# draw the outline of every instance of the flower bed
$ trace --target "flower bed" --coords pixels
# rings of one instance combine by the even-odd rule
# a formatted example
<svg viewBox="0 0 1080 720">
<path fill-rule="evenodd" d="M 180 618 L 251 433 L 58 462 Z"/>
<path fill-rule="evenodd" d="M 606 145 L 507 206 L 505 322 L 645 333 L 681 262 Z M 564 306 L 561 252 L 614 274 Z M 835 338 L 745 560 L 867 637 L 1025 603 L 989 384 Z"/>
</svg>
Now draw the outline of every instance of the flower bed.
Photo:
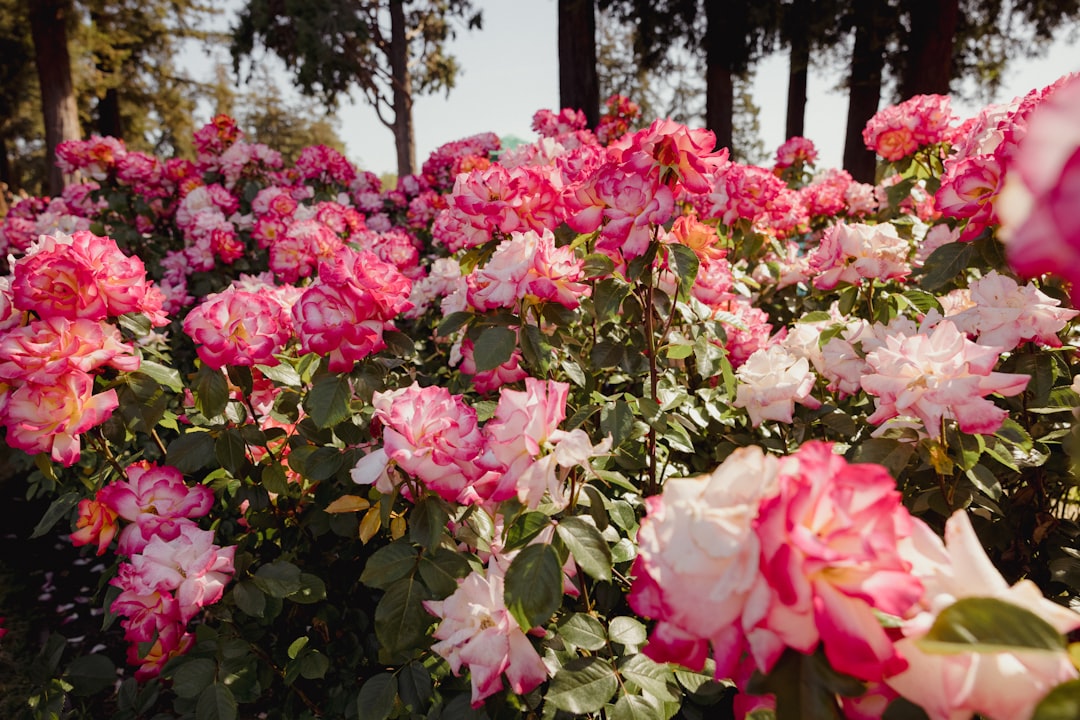
<svg viewBox="0 0 1080 720">
<path fill-rule="evenodd" d="M 25 453 L 30 497 L 52 500 L 35 534 L 58 530 L 106 566 L 94 601 L 106 610 L 102 642 L 76 657 L 59 631 L 43 648 L 35 716 L 236 718 L 545 717 L 961 718 L 1059 718 L 1080 696 L 1073 631 L 1080 627 L 1076 474 L 1077 340 L 1069 285 L 1079 279 L 1080 78 L 1066 79 L 961 123 L 942 96 L 919 96 L 875 115 L 863 137 L 883 159 L 877 186 L 855 183 L 843 170 L 816 171 L 813 143 L 795 137 L 779 149 L 773 169 L 736 164 L 708 133 L 662 119 L 638 130 L 635 105 L 615 97 L 595 134 L 573 111 L 537 113 L 538 141 L 501 153 L 492 134 L 447 144 L 391 191 L 326 147 L 307 148 L 290 169 L 271 148 L 245 142 L 231 119 L 220 116 L 196 134 L 196 161 L 149 157 L 107 137 L 66 144 L 57 152 L 64 169 L 86 178 L 60 196 L 16 203 L 2 225 L 10 271 L 0 284 L 0 411 L 7 445 Z"/>
</svg>

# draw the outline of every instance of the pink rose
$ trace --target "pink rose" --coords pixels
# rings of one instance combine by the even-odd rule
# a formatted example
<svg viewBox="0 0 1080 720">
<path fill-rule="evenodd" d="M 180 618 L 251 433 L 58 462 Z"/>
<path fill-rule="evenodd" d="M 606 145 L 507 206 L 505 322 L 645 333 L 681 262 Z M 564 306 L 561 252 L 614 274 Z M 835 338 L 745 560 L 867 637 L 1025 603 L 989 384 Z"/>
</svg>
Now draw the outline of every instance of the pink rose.
<svg viewBox="0 0 1080 720">
<path fill-rule="evenodd" d="M 932 720 L 959 720 L 969 718 L 976 712 L 991 720 L 1020 720 L 1031 717 L 1036 705 L 1056 685 L 1079 677 L 1066 652 L 1022 651 L 984 653 L 930 654 L 921 650 L 915 641 L 929 631 L 940 612 L 961 598 L 990 597 L 1003 600 L 1040 616 L 1064 635 L 1080 627 L 1080 615 L 1043 597 L 1041 591 L 1028 579 L 1009 587 L 988 558 L 966 512 L 959 509 L 946 523 L 944 543 L 927 525 L 915 519 L 911 539 L 903 544 L 902 551 L 925 586 L 925 594 L 916 614 L 902 626 L 904 637 L 895 644 L 911 664 L 904 672 L 886 678 L 886 683 L 901 695 L 921 706 Z"/>
<path fill-rule="evenodd" d="M 893 334 L 886 337 L 883 345 L 867 353 L 866 360 L 870 372 L 862 378 L 862 388 L 876 398 L 877 408 L 867 420 L 874 424 L 902 415 L 919 417 L 931 438 L 940 436 L 943 418 L 955 419 L 964 433 L 992 433 L 1000 427 L 1008 413 L 983 397 L 992 393 L 1012 396 L 1022 392 L 1030 379 L 1028 375 L 994 372 L 993 368 L 1000 354 L 1000 348 L 979 345 L 968 340 L 950 320 L 944 320 L 928 334 L 901 335 Z"/>
<path fill-rule="evenodd" d="M 820 641 L 833 668 L 867 681 L 902 670 L 906 665 L 873 611 L 903 617 L 922 595 L 922 586 L 897 548 L 898 541 L 910 534 L 912 522 L 891 475 L 880 465 L 847 463 L 828 443 L 809 442 L 781 462 L 777 493 L 763 500 L 755 529 L 761 544 L 761 569 L 771 592 L 766 606 L 749 607 L 743 618 L 749 644 L 760 670 L 768 671 L 786 646 L 810 654 Z"/>
<path fill-rule="evenodd" d="M 244 291 L 229 287 L 221 292 L 209 295 L 185 317 L 183 329 L 194 341 L 200 359 L 209 367 L 216 370 L 228 365 L 247 366 L 258 364 L 273 366 L 280 362 L 274 356 L 291 337 L 291 318 L 277 301 L 267 295 Z"/>
<path fill-rule="evenodd" d="M 469 669 L 472 685 L 472 706 L 479 709 L 485 698 L 502 690 L 504 674 L 514 693 L 525 694 L 548 678 L 547 668 L 505 605 L 503 573 L 497 563 L 491 563 L 486 573 L 473 572 L 460 582 L 457 590 L 443 601 L 424 601 L 424 607 L 441 620 L 433 636 L 438 640 L 431 648 L 448 661 L 454 674 L 460 676 L 463 665 Z"/>
<path fill-rule="evenodd" d="M 764 590 L 760 568 L 760 541 L 753 529 L 762 499 L 775 491 L 778 462 L 754 446 L 738 449 L 712 473 L 691 478 L 673 478 L 665 482 L 662 494 L 646 498 L 647 516 L 642 520 L 637 539 L 639 548 L 632 571 L 635 578 L 628 600 L 635 611 L 657 621 L 644 652 L 658 662 L 674 661 L 699 671 L 706 660 L 709 642 L 722 647 L 729 631 L 738 623 L 752 595 Z M 728 656 L 717 657 L 718 672 L 722 677 L 732 670 Z"/>
</svg>

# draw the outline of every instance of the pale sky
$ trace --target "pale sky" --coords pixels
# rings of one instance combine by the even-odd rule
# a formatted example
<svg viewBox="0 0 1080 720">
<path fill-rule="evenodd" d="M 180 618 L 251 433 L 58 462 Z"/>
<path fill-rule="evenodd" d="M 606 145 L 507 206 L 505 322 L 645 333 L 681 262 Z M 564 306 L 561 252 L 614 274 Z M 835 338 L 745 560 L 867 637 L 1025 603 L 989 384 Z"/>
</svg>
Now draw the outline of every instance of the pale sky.
<svg viewBox="0 0 1080 720">
<path fill-rule="evenodd" d="M 418 168 L 434 149 L 444 143 L 488 130 L 502 137 L 513 135 L 529 141 L 537 138 L 531 129 L 532 114 L 540 108 L 558 109 L 557 6 L 555 0 L 475 0 L 475 5 L 483 10 L 483 30 L 460 30 L 451 48 L 462 71 L 449 95 L 420 96 L 414 99 L 414 119 Z M 805 135 L 815 142 L 820 152 L 819 167 L 840 167 L 847 108 L 846 91 L 838 88 L 840 77 L 823 67 L 810 69 Z M 397 171 L 392 134 L 359 99 L 354 103 L 343 101 L 338 113 L 338 134 L 346 143 L 348 157 L 362 168 L 380 174 Z M 754 84 L 754 101 L 760 108 L 761 139 L 770 155 L 784 140 L 787 70 L 787 54 L 769 57 L 758 64 Z M 1060 40 L 1043 59 L 1013 61 L 997 100 L 1002 103 L 1031 89 L 1048 85 L 1064 73 L 1080 70 L 1080 47 Z M 975 114 L 982 106 L 954 102 L 954 110 L 963 117 Z M 290 81 L 284 74 L 279 84 L 286 90 Z"/>
</svg>

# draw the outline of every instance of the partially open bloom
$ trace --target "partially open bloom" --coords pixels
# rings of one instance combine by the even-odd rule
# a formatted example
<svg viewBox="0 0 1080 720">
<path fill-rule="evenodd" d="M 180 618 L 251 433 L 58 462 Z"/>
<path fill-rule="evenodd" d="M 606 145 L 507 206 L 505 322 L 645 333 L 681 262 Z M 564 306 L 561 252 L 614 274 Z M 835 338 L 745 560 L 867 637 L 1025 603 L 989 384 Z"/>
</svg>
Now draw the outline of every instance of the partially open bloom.
<svg viewBox="0 0 1080 720">
<path fill-rule="evenodd" d="M 927 334 L 889 335 L 883 344 L 867 354 L 866 359 L 870 372 L 862 380 L 862 389 L 877 398 L 877 410 L 866 419 L 874 425 L 899 415 L 916 416 L 922 421 L 929 435 L 934 438 L 940 436 L 943 417 L 955 419 L 964 433 L 994 433 L 1008 414 L 983 396 L 996 392 L 1009 397 L 1022 392 L 1030 379 L 1028 375 L 992 371 L 1000 354 L 1000 348 L 980 345 L 968 340 L 950 320 L 944 320 Z"/>
<path fill-rule="evenodd" d="M 100 499 L 101 490 L 94 499 L 84 499 L 79 502 L 78 509 L 77 530 L 69 536 L 73 545 L 77 547 L 89 544 L 97 544 L 97 556 L 103 555 L 119 529 L 117 522 L 117 513 Z"/>
<path fill-rule="evenodd" d="M 209 367 L 216 370 L 226 365 L 250 366 L 257 364 L 273 366 L 279 362 L 275 356 L 291 336 L 291 319 L 279 303 L 270 296 L 229 287 L 221 292 L 210 295 L 187 315 L 184 321 L 184 331 L 194 340 L 199 357 Z"/>
<path fill-rule="evenodd" d="M 825 232 L 820 245 L 809 254 L 808 263 L 812 271 L 818 273 L 814 279 L 814 287 L 829 291 L 842 282 L 857 285 L 864 279 L 887 280 L 906 277 L 911 271 L 908 256 L 910 249 L 908 242 L 899 236 L 895 228 L 889 224 L 874 225 L 841 223 L 830 228 Z"/>
<path fill-rule="evenodd" d="M 781 345 L 773 345 L 766 349 L 756 351 L 738 368 L 736 375 L 739 382 L 737 394 L 732 406 L 746 409 L 755 428 L 767 419 L 790 423 L 796 402 L 811 408 L 820 407 L 820 402 L 811 395 L 816 378 L 810 370 L 807 358 L 797 358 Z"/>
<path fill-rule="evenodd" d="M 1061 307 L 1060 301 L 1042 293 L 1032 282 L 1022 287 L 1013 279 L 991 270 L 986 276 L 971 283 L 968 308 L 948 317 L 960 330 L 977 336 L 979 344 L 999 347 L 1006 351 L 1011 350 L 1024 341 L 1034 341 L 1050 347 L 1061 347 L 1061 342 L 1057 335 L 1080 311 Z"/>
<path fill-rule="evenodd" d="M 633 610 L 657 621 L 644 652 L 658 662 L 672 661 L 698 671 L 705 664 L 710 640 L 716 644 L 741 617 L 753 589 L 762 581 L 759 566 L 760 543 L 753 529 L 762 498 L 775 491 L 778 462 L 755 447 L 739 448 L 709 475 L 668 479 L 661 494 L 646 498 L 647 516 L 642 520 L 637 539 L 639 547 L 632 571 L 635 580 L 628 599 Z"/>
<path fill-rule="evenodd" d="M 506 607 L 504 599 L 504 577 L 498 563 L 492 562 L 485 573 L 473 572 L 460 582 L 458 589 L 444 601 L 424 601 L 424 608 L 441 619 L 434 636 L 438 641 L 431 648 L 448 661 L 455 675 L 461 675 L 463 665 L 469 669 L 472 686 L 472 707 L 479 708 L 487 697 L 502 690 L 504 674 L 513 692 L 520 694 L 527 693 L 548 678 L 548 671 L 538 654 Z"/>
<path fill-rule="evenodd" d="M 760 669 L 768 671 L 786 646 L 810 654 L 820 641 L 833 668 L 865 680 L 875 680 L 903 669 L 906 665 L 873 611 L 903 617 L 922 595 L 922 584 L 911 573 L 909 563 L 900 555 L 897 542 L 911 533 L 912 518 L 904 507 L 894 480 L 882 465 L 851 464 L 833 452 L 831 444 L 811 441 L 781 462 L 777 493 L 763 500 L 755 531 L 761 543 L 761 569 L 772 593 L 766 608 L 752 608 L 762 618 L 756 623 L 747 622 L 749 645 Z"/>
<path fill-rule="evenodd" d="M 906 671 L 885 679 L 889 686 L 924 709 L 932 720 L 965 720 L 975 713 L 992 720 L 1027 720 L 1039 702 L 1054 686 L 1079 676 L 1066 651 L 1018 650 L 1007 652 L 932 654 L 922 651 L 916 641 L 930 630 L 939 613 L 960 599 L 972 597 L 998 598 L 1034 613 L 1064 635 L 1080 627 L 1080 615 L 1045 598 L 1035 584 L 1025 579 L 1010 587 L 987 557 L 965 510 L 958 510 L 947 520 L 944 542 L 922 522 L 915 519 L 912 538 L 903 544 L 904 555 L 913 564 L 913 572 L 925 586 L 925 594 L 918 613 L 903 625 L 903 637 L 895 646 L 911 662 Z"/>
<path fill-rule="evenodd" d="M 874 151 L 883 158 L 894 162 L 914 153 L 919 148 L 938 143 L 946 139 L 950 124 L 954 118 L 951 111 L 949 97 L 941 95 L 917 95 L 901 103 L 881 110 L 872 117 L 864 129 L 862 135 L 867 148 Z"/>
</svg>

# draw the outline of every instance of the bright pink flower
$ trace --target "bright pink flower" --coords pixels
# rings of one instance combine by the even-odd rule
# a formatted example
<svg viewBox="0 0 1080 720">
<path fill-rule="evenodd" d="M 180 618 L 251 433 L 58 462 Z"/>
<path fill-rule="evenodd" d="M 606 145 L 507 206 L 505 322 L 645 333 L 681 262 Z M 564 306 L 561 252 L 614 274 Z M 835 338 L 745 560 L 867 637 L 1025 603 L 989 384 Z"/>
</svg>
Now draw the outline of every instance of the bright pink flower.
<svg viewBox="0 0 1080 720">
<path fill-rule="evenodd" d="M 964 720 L 976 713 L 993 720 L 1020 720 L 1030 718 L 1037 704 L 1054 686 L 1079 677 L 1066 652 L 1024 651 L 985 653 L 929 654 L 920 649 L 916 641 L 930 630 L 939 613 L 960 599 L 972 597 L 994 597 L 1035 613 L 1064 635 L 1080 628 L 1080 615 L 1045 598 L 1031 580 L 1022 580 L 1010 588 L 988 558 L 965 510 L 957 510 L 946 523 L 944 542 L 923 522 L 915 520 L 911 539 L 902 546 L 905 557 L 913 564 L 913 571 L 927 588 L 918 614 L 903 625 L 904 638 L 897 642 L 897 647 L 911 663 L 906 671 L 885 679 L 889 686 L 924 709 L 932 720 Z"/>
<path fill-rule="evenodd" d="M 639 547 L 632 571 L 635 580 L 628 599 L 633 610 L 657 621 L 644 652 L 658 662 L 673 661 L 699 671 L 706 660 L 709 643 L 721 644 L 729 629 L 738 622 L 754 589 L 762 584 L 759 563 L 760 542 L 753 528 L 762 499 L 775 491 L 778 462 L 755 447 L 739 448 L 709 475 L 666 480 L 662 494 L 646 498 L 647 516 L 642 520 L 637 539 Z M 725 666 L 717 671 L 723 673 L 731 669 Z M 726 665 L 725 660 L 718 658 L 718 665 Z"/>
<path fill-rule="evenodd" d="M 693 193 L 704 193 L 710 190 L 712 174 L 728 162 L 728 148 L 715 150 L 716 140 L 713 132 L 703 128 L 693 129 L 669 119 L 659 119 L 647 128 L 613 142 L 609 147 L 611 155 L 626 166 L 627 171 L 640 173 L 670 187 L 675 191 L 683 189 Z"/>
<path fill-rule="evenodd" d="M 863 390 L 877 398 L 877 410 L 866 419 L 875 425 L 901 415 L 919 417 L 931 438 L 939 437 L 943 418 L 956 419 L 962 432 L 983 434 L 996 432 L 1008 413 L 983 397 L 992 393 L 1010 396 L 1022 392 L 1030 379 L 1028 375 L 994 372 L 993 368 L 1000 354 L 1000 348 L 979 345 L 968 340 L 950 320 L 944 320 L 928 334 L 889 335 L 882 346 L 867 354 L 866 359 L 870 372 L 862 380 Z"/>
<path fill-rule="evenodd" d="M 719 218 L 724 225 L 733 226 L 740 220 L 754 222 L 767 215 L 772 204 L 787 188 L 786 184 L 766 169 L 732 162 L 717 171 L 712 186 L 703 199 L 702 218 Z"/>
<path fill-rule="evenodd" d="M 203 363 L 215 370 L 227 365 L 248 366 L 259 364 L 273 366 L 279 362 L 274 355 L 279 352 L 291 336 L 291 319 L 279 303 L 266 295 L 243 291 L 231 287 L 208 296 L 186 316 L 183 324 L 184 330 L 195 343 L 198 354 Z"/>
<path fill-rule="evenodd" d="M 173 658 L 185 655 L 195 643 L 195 635 L 186 632 L 182 624 L 172 624 L 161 628 L 153 644 L 143 656 L 139 654 L 139 643 L 133 643 L 128 647 L 127 658 L 128 664 L 138 666 L 134 674 L 137 681 L 142 682 L 157 677 L 167 662 Z"/>
<path fill-rule="evenodd" d="M 106 322 L 83 319 L 69 320 L 63 317 L 55 317 L 44 320 L 37 320 L 0 336 L 0 377 L 49 384 L 58 376 L 70 371 L 90 373 L 106 364 L 125 372 L 139 369 L 140 361 L 130 345 L 124 342 L 117 327 Z"/>
<path fill-rule="evenodd" d="M 842 282 L 857 285 L 864 279 L 887 280 L 906 277 L 912 271 L 908 259 L 910 248 L 909 243 L 899 236 L 894 226 L 887 224 L 874 225 L 841 223 L 830 227 L 825 233 L 819 245 L 809 254 L 808 263 L 812 271 L 817 273 L 813 284 L 817 288 L 829 291 Z"/>
<path fill-rule="evenodd" d="M 1080 107 L 1080 77 L 1074 77 L 1055 90 L 1031 114 L 1026 136 L 1007 175 L 1005 189 L 999 199 L 997 210 L 1001 217 L 1008 259 L 1015 269 L 1028 277 L 1051 272 L 1070 280 L 1075 288 L 1080 286 L 1080 216 L 1074 211 L 1080 201 L 1080 124 L 1076 120 Z"/>
<path fill-rule="evenodd" d="M 132 556 L 130 562 L 134 572 L 141 576 L 147 585 L 159 591 L 174 591 L 181 619 L 187 623 L 201 608 L 219 601 L 234 571 L 233 562 L 236 546 L 221 548 L 213 543 L 214 532 L 199 529 L 195 524 L 185 524 L 176 538 L 165 540 L 159 537 L 151 538 L 141 553 Z"/>
<path fill-rule="evenodd" d="M 98 548 L 96 553 L 99 557 L 104 554 L 112 540 L 118 532 L 117 513 L 105 503 L 101 501 L 101 491 L 99 490 L 94 500 L 84 499 L 80 501 L 78 507 L 77 530 L 69 536 L 73 545 L 77 547 L 90 544 L 97 544 Z"/>
<path fill-rule="evenodd" d="M 804 137 L 794 136 L 786 141 L 778 148 L 776 153 L 775 168 L 786 169 L 798 163 L 804 165 L 813 165 L 817 159 L 818 152 L 812 141 Z"/>
<path fill-rule="evenodd" d="M 826 443 L 810 442 L 782 461 L 776 494 L 763 500 L 755 531 L 761 543 L 761 569 L 771 590 L 767 608 L 756 606 L 752 612 L 762 620 L 749 624 L 748 640 L 760 670 L 769 670 L 786 645 L 807 654 L 820 642 L 834 669 L 870 681 L 901 670 L 906 666 L 873 611 L 903 617 L 922 595 L 922 586 L 898 551 L 897 542 L 910 534 L 912 521 L 890 474 L 881 466 L 869 464 L 850 465 Z"/>
<path fill-rule="evenodd" d="M 12 293 L 17 308 L 36 311 L 41 318 L 60 316 L 70 319 L 82 318 L 97 320 L 133 312 L 144 312 L 159 326 L 168 323 L 161 313 L 162 296 L 147 282 L 145 268 L 139 257 L 126 257 L 111 238 L 97 236 L 87 231 L 78 231 L 70 236 L 42 236 L 30 253 L 16 262 L 13 271 Z"/>
<path fill-rule="evenodd" d="M 862 133 L 866 147 L 888 161 L 897 161 L 912 154 L 920 148 L 942 142 L 947 136 L 950 124 L 954 118 L 951 111 L 949 97 L 940 95 L 917 95 L 899 104 L 885 108 L 874 115 L 867 124 Z"/>
<path fill-rule="evenodd" d="M 99 492 L 99 499 L 130 523 L 121 533 L 118 552 L 129 556 L 141 551 L 151 537 L 160 536 L 167 541 L 182 535 L 180 527 L 185 522 L 174 522 L 206 516 L 212 506 L 214 498 L 213 490 L 203 485 L 188 486 L 179 470 L 170 466 L 157 466 L 144 461 L 126 467 L 128 480 L 112 482 Z"/>
<path fill-rule="evenodd" d="M 578 281 L 582 278 L 584 261 L 577 257 L 573 249 L 569 245 L 556 247 L 554 235 L 546 229 L 538 238 L 527 278 L 526 293 L 542 300 L 556 302 L 571 310 L 579 308 L 581 298 L 590 297 L 592 287 Z"/>
<path fill-rule="evenodd" d="M 484 426 L 484 434 L 494 459 L 502 466 L 502 475 L 495 490 L 491 492 L 489 500 L 498 502 L 516 494 L 523 504 L 536 508 L 547 494 L 550 501 L 563 507 L 570 501 L 556 472 L 556 465 L 567 467 L 585 462 L 587 458 L 607 450 L 605 444 L 594 449 L 583 430 L 567 432 L 557 428 L 565 418 L 565 407 L 569 384 L 526 377 L 524 391 L 502 389 L 493 419 Z M 567 454 L 574 443 L 582 444 L 583 453 Z M 563 442 L 570 442 L 560 454 Z"/>
<path fill-rule="evenodd" d="M 355 362 L 386 347 L 382 334 L 391 319 L 412 307 L 408 300 L 412 283 L 395 268 L 368 251 L 357 252 L 346 248 L 333 261 L 320 263 L 318 279 L 306 289 L 292 309 L 293 323 L 303 351 L 329 354 L 329 369 L 335 373 L 351 370 Z"/>
<path fill-rule="evenodd" d="M 11 393 L 4 408 L 4 421 L 8 429 L 6 438 L 9 445 L 31 453 L 48 452 L 54 460 L 66 466 L 72 465 L 79 458 L 81 449 L 80 434 L 106 421 L 119 403 L 115 390 L 111 389 L 97 395 L 93 394 L 93 377 L 79 371 L 70 371 L 60 376 L 51 384 L 27 382 Z"/>
<path fill-rule="evenodd" d="M 969 219 L 961 239 L 969 241 L 989 225 L 998 223 L 994 205 L 1002 186 L 1002 165 L 995 155 L 974 155 L 946 165 L 946 171 L 941 180 L 941 185 L 935 197 L 935 205 L 945 217 Z"/>
<path fill-rule="evenodd" d="M 153 590 L 141 595 L 137 590 L 123 589 L 110 606 L 110 612 L 122 617 L 120 624 L 125 629 L 124 638 L 130 643 L 152 642 L 157 632 L 168 626 L 182 623 L 175 598 L 170 592 Z"/>
<path fill-rule="evenodd" d="M 467 504 L 483 501 L 474 486 L 488 471 L 479 461 L 487 448 L 477 424 L 476 411 L 465 404 L 461 396 L 452 394 L 445 388 L 438 386 L 421 387 L 415 383 L 409 387 L 392 391 L 375 393 L 372 402 L 376 416 L 383 424 L 383 447 L 388 460 L 395 462 L 403 471 L 421 480 L 427 487 L 449 501 Z"/>
<path fill-rule="evenodd" d="M 539 655 L 504 604 L 504 577 L 497 563 L 490 563 L 485 575 L 475 571 L 461 581 L 457 590 L 444 601 L 425 601 L 424 605 L 428 612 L 440 618 L 440 622 L 433 636 L 438 640 L 431 648 L 448 661 L 454 674 L 460 676 L 463 665 L 469 669 L 472 685 L 472 707 L 480 708 L 485 698 L 502 690 L 504 673 L 512 691 L 524 695 L 548 678 L 548 672 Z"/>
<path fill-rule="evenodd" d="M 577 232 L 586 233 L 601 229 L 595 248 L 617 259 L 629 260 L 644 254 L 652 237 L 654 227 L 666 223 L 674 212 L 674 196 L 669 186 L 659 183 L 659 179 L 628 166 L 608 163 L 574 189 L 566 198 L 567 209 L 571 212 L 566 222 Z"/>
<path fill-rule="evenodd" d="M 829 217 L 839 214 L 846 209 L 846 194 L 853 181 L 849 173 L 843 170 L 830 169 L 817 174 L 809 184 L 799 190 L 799 196 L 809 215 Z"/>
<path fill-rule="evenodd" d="M 317 265 L 322 261 L 331 261 L 345 248 L 342 239 L 328 226 L 314 219 L 298 220 L 289 225 L 285 234 L 276 238 L 270 246 L 269 264 L 272 270 L 284 283 L 295 283 L 300 277 L 309 277 Z"/>
</svg>

